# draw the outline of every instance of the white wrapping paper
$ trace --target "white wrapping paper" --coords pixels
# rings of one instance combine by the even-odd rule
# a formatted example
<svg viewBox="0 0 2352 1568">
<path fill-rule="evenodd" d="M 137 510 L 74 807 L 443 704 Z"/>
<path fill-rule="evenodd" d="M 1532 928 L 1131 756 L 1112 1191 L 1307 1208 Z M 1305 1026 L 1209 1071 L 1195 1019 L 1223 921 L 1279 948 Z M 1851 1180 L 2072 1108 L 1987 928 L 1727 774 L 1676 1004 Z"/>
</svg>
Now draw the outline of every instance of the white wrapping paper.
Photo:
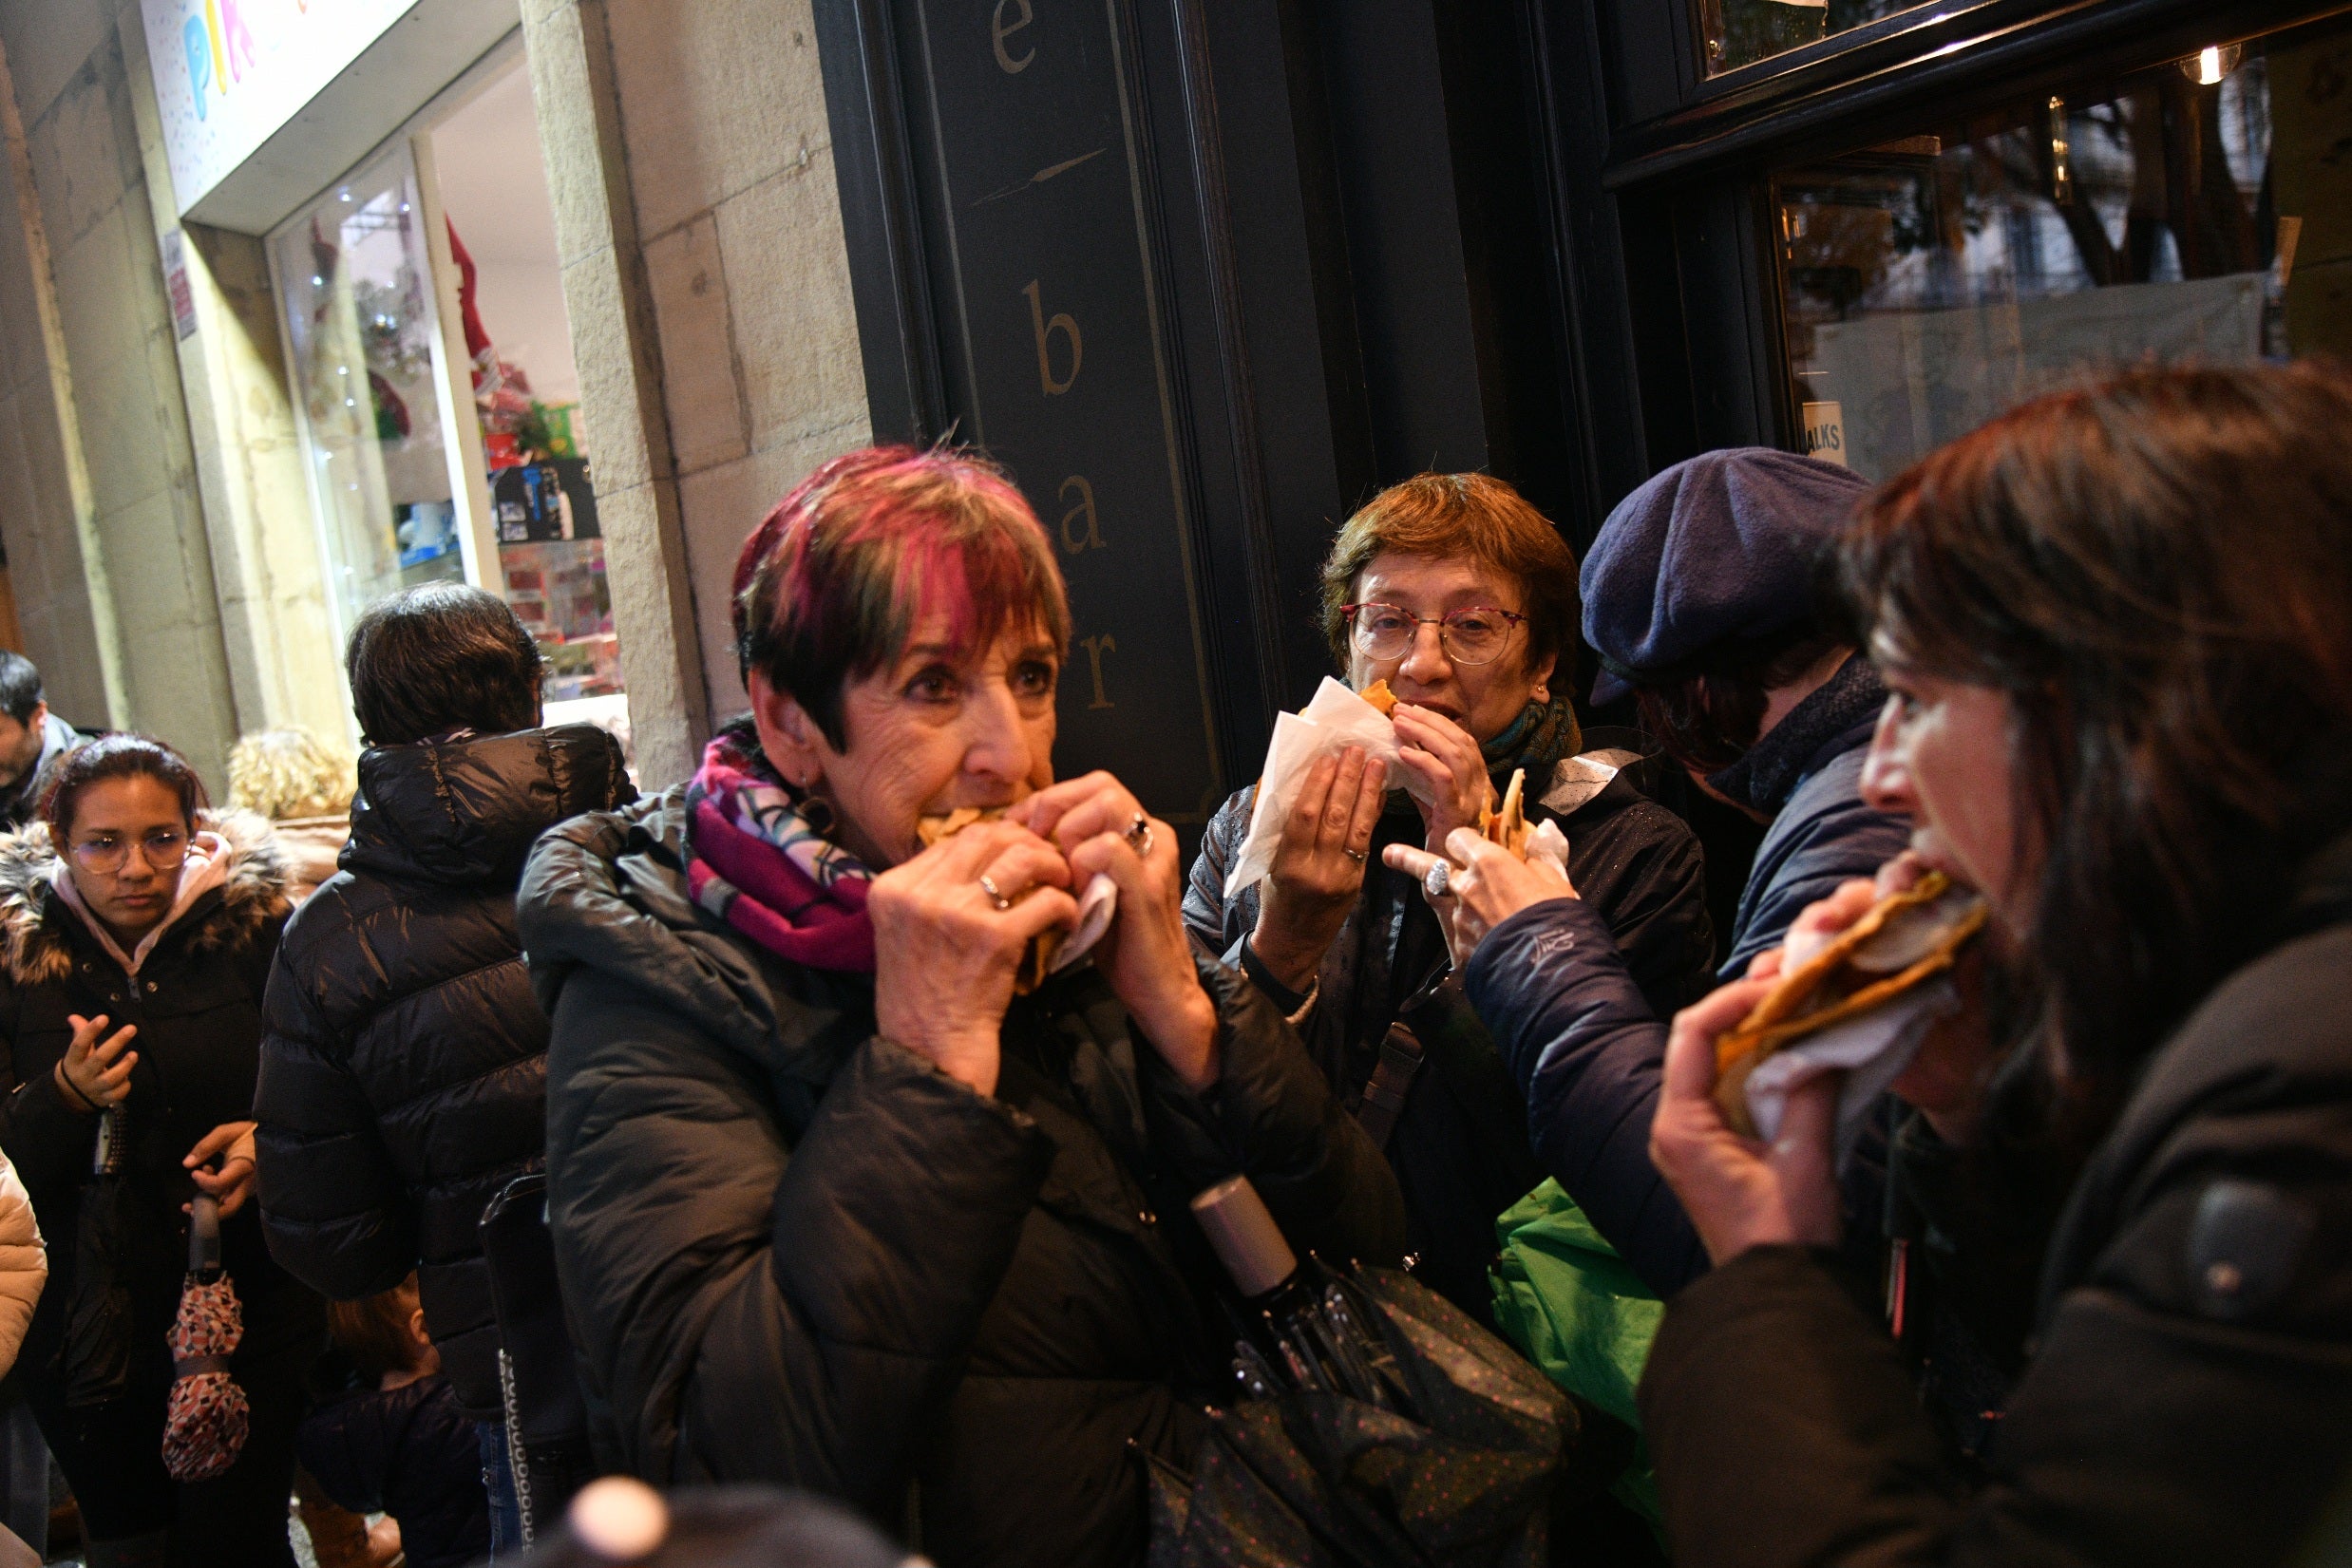
<svg viewBox="0 0 2352 1568">
<path fill-rule="evenodd" d="M 1117 887 L 1107 874 L 1096 873 L 1079 896 L 1076 923 L 1048 967 L 1048 973 L 1058 973 L 1077 964 L 1099 943 L 1116 914 Z"/>
<path fill-rule="evenodd" d="M 1398 748 L 1392 721 L 1338 681 L 1326 676 L 1308 704 L 1297 714 L 1278 713 L 1253 807 L 1249 830 L 1226 878 L 1224 895 L 1228 899 L 1268 875 L 1280 838 L 1280 826 L 1294 807 L 1308 772 L 1318 759 L 1356 745 L 1389 765 L 1392 779 L 1397 778 Z"/>
<path fill-rule="evenodd" d="M 1790 1094 L 1825 1072 L 1845 1072 L 1838 1099 L 1835 1138 L 1836 1164 L 1842 1170 L 1853 1150 L 1875 1101 L 1908 1066 L 1933 1025 L 1960 1011 L 1959 992 L 1947 974 L 1919 986 L 1909 994 L 1782 1048 L 1756 1067 L 1744 1084 L 1749 1111 L 1761 1137 L 1768 1143 L 1778 1137 Z"/>
</svg>

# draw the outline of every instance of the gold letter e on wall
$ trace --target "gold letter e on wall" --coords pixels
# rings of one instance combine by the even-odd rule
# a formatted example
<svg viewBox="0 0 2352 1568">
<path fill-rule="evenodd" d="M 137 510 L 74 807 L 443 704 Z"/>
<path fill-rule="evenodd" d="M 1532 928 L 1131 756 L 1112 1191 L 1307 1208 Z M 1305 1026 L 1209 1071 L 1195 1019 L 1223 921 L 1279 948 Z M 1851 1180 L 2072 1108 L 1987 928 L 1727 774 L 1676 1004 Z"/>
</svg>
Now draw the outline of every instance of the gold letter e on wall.
<svg viewBox="0 0 2352 1568">
<path fill-rule="evenodd" d="M 1069 313 L 1056 313 L 1049 319 L 1043 312 L 1038 280 L 1034 280 L 1021 291 L 1028 299 L 1033 322 L 1042 390 L 1047 395 L 1059 395 L 1068 392 L 1079 374 L 1082 359 L 1082 338 L 1077 325 Z M 1056 333 L 1062 334 L 1068 340 L 1068 373 L 1057 378 L 1053 369 L 1052 337 Z"/>
<path fill-rule="evenodd" d="M 997 0 L 992 15 L 991 35 L 996 61 L 1003 71 L 1009 74 L 1017 74 L 1034 62 L 1035 55 L 1034 47 L 1015 59 L 1007 48 L 1007 41 L 1015 34 L 1030 26 L 1034 19 L 1031 0 Z M 1009 6 L 1015 9 L 1015 19 L 1008 24 L 1005 16 Z"/>
</svg>

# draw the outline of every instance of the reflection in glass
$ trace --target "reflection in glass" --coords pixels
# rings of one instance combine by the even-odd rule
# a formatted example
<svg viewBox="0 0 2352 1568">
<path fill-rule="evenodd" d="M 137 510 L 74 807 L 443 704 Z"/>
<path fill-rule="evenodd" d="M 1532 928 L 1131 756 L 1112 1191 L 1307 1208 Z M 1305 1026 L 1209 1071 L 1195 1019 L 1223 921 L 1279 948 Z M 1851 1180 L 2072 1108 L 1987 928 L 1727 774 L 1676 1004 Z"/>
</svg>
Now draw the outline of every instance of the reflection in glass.
<svg viewBox="0 0 2352 1568">
<path fill-rule="evenodd" d="M 273 240 L 298 400 L 303 410 L 311 480 L 338 623 L 346 629 L 370 602 L 406 585 L 464 576 L 450 471 L 444 444 L 439 384 L 433 366 L 433 293 L 410 161 L 405 149 L 332 189 Z"/>
<path fill-rule="evenodd" d="M 2321 90 L 2352 75 L 2352 27 L 2309 28 L 2189 59 L 1781 174 L 1774 179 L 1790 361 L 1810 447 L 1879 480 L 2005 408 L 2095 369 L 2151 359 L 2228 363 L 2352 347 L 2352 191 L 2334 168 L 2335 149 L 2352 143 L 2352 92 Z"/>
<path fill-rule="evenodd" d="M 1925 0 L 1700 0 L 1706 70 L 1711 74 L 1734 69 L 1923 4 Z"/>
</svg>

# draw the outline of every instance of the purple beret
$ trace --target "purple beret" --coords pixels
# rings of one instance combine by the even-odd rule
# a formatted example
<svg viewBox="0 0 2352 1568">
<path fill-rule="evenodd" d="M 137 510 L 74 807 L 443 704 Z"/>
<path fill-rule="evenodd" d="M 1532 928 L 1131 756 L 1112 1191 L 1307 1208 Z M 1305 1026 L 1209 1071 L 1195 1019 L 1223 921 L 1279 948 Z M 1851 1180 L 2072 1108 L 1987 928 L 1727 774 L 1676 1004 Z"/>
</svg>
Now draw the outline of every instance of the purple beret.
<svg viewBox="0 0 2352 1568">
<path fill-rule="evenodd" d="M 1593 695 L 1597 703 L 1619 699 L 1645 672 L 1674 671 L 1720 642 L 1762 636 L 1794 624 L 1811 614 L 1814 563 L 1871 485 L 1843 466 L 1771 448 L 1747 447 L 1709 452 L 1664 469 L 1629 495 L 1609 516 L 1583 561 L 1580 578 L 1585 638 L 1601 656 Z"/>
</svg>

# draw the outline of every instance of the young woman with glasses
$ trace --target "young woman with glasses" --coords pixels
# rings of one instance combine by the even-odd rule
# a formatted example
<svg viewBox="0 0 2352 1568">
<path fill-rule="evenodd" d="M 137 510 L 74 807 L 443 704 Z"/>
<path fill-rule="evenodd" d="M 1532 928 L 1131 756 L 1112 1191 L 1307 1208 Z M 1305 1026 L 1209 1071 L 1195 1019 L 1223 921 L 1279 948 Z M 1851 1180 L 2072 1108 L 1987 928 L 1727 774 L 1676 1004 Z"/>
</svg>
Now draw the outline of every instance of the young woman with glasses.
<svg viewBox="0 0 2352 1568">
<path fill-rule="evenodd" d="M 1323 569 L 1323 627 L 1339 668 L 1357 690 L 1383 680 L 1399 700 L 1393 712 L 1402 768 L 1392 774 L 1356 751 L 1319 763 L 1285 823 L 1270 878 L 1247 889 L 1226 887 L 1225 873 L 1249 828 L 1255 786 L 1234 795 L 1214 817 L 1192 872 L 1184 912 L 1199 948 L 1242 969 L 1297 1024 L 1328 1078 L 1383 1144 L 1402 1185 L 1423 1279 L 1484 1320 L 1491 1312 L 1486 1275 L 1496 1216 L 1543 1179 L 1529 1148 L 1526 1102 L 1461 993 L 1427 889 L 1379 861 L 1390 842 L 1441 846 L 1451 830 L 1475 824 L 1522 767 L 1529 821 L 1560 817 L 1576 891 L 1603 914 L 1649 999 L 1663 1014 L 1703 992 L 1712 956 L 1698 847 L 1686 826 L 1616 773 L 1623 753 L 1586 754 L 1568 694 L 1577 620 L 1576 560 L 1551 525 L 1507 483 L 1480 474 L 1430 475 L 1384 490 L 1342 526 Z"/>
<path fill-rule="evenodd" d="M 40 823 L 0 841 L 0 1049 L 5 1049 L 0 1144 L 29 1188 L 49 1250 L 50 1274 L 15 1373 L 82 1509 L 90 1564 L 291 1564 L 286 1510 L 303 1372 L 321 1346 L 321 1306 L 269 1259 L 253 1207 L 255 1092 L 263 986 L 288 911 L 285 869 L 259 818 L 207 813 L 202 785 L 185 760 L 157 741 L 119 734 L 86 745 L 61 766 Z M 242 1308 L 244 1335 L 226 1368 L 250 1403 L 250 1432 L 235 1463 L 217 1480 L 175 1483 L 161 1459 L 166 1399 L 175 1370 L 167 1342 L 186 1268 L 188 1207 L 199 1189 L 219 1200 L 225 1266 Z"/>
</svg>

